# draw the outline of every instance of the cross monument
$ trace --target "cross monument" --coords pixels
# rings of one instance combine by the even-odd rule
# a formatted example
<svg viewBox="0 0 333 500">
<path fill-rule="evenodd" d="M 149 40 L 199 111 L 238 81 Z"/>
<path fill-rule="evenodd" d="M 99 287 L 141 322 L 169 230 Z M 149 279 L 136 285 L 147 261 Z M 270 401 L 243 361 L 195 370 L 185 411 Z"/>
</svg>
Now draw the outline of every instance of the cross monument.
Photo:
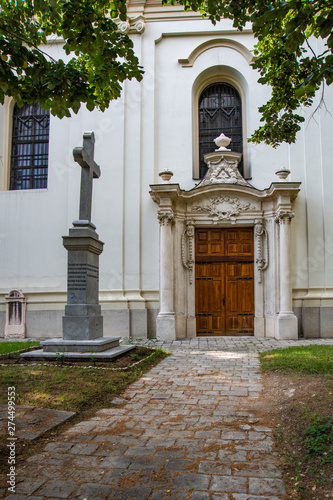
<svg viewBox="0 0 333 500">
<path fill-rule="evenodd" d="M 100 168 L 94 160 L 94 146 L 95 140 L 93 132 L 86 132 L 83 136 L 83 147 L 76 147 L 73 151 L 74 160 L 82 167 L 81 178 L 80 198 L 79 219 L 81 221 L 85 221 L 90 222 L 91 220 L 92 192 L 93 178 L 99 178 L 101 174 L 100 172 Z"/>
<path fill-rule="evenodd" d="M 92 352 L 97 359 L 110 359 L 130 350 L 133 346 L 119 346 L 120 337 L 103 337 L 103 318 L 99 301 L 99 256 L 102 252 L 104 243 L 100 241 L 91 220 L 93 178 L 100 178 L 100 169 L 94 160 L 94 132 L 86 132 L 83 136 L 83 146 L 74 148 L 73 152 L 74 160 L 82 167 L 81 180 L 79 214 L 79 220 L 74 221 L 68 236 L 63 236 L 63 245 L 68 250 L 67 302 L 62 320 L 63 339 L 55 338 L 40 342 L 44 350 L 40 350 L 21 354 L 28 359 L 56 359 L 60 352 L 65 358 L 83 360 L 88 359 Z"/>
</svg>

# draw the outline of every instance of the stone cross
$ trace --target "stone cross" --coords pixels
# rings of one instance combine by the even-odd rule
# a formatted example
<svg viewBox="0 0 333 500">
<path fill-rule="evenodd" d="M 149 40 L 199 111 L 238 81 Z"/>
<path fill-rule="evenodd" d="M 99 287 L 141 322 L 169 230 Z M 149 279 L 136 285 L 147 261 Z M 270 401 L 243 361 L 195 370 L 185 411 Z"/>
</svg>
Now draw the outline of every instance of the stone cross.
<svg viewBox="0 0 333 500">
<path fill-rule="evenodd" d="M 94 132 L 85 132 L 83 136 L 83 147 L 77 147 L 73 149 L 74 160 L 82 167 L 81 178 L 80 198 L 79 219 L 81 221 L 91 221 L 92 191 L 93 178 L 100 178 L 100 167 L 94 162 L 94 145 L 95 141 Z"/>
</svg>

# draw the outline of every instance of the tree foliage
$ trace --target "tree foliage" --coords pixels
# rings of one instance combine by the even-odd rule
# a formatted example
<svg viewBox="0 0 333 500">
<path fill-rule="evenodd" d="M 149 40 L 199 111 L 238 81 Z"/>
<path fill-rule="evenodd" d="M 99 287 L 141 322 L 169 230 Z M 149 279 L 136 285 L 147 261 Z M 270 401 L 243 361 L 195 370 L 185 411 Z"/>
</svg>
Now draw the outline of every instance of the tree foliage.
<svg viewBox="0 0 333 500">
<path fill-rule="evenodd" d="M 126 20 L 126 0 L 0 0 L 0 103 L 4 102 L 5 96 L 12 96 L 19 105 L 38 101 L 43 108 L 48 109 L 57 117 L 70 116 L 70 109 L 77 113 L 83 101 L 90 111 L 96 107 L 104 111 L 112 100 L 120 95 L 122 82 L 127 78 L 141 80 L 143 72 L 134 53 L 132 42 L 128 36 L 118 31 L 115 19 Z M 198 11 L 214 23 L 222 18 L 232 19 L 235 28 L 241 30 L 250 22 L 257 41 L 255 49 L 256 59 L 252 66 L 260 72 L 259 83 L 271 85 L 272 91 L 271 97 L 259 110 L 262 114 L 262 125 L 254 133 L 250 141 L 263 142 L 276 146 L 282 142 L 294 142 L 301 123 L 304 119 L 299 107 L 312 105 L 316 91 L 325 84 L 330 85 L 333 80 L 333 0 L 160 0 L 164 4 L 182 4 L 186 10 Z M 62 38 L 66 59 L 54 59 L 47 54 L 46 44 Z M 321 43 L 318 50 L 312 45 L 317 38 Z"/>
<path fill-rule="evenodd" d="M 70 109 L 77 113 L 82 102 L 91 110 L 97 107 L 103 111 L 108 106 L 110 101 L 120 95 L 122 82 L 128 78 L 142 79 L 142 71 L 133 50 L 133 44 L 128 36 L 119 32 L 114 18 L 126 19 L 126 1 L 120 0 L 0 0 L 0 102 L 3 103 L 5 96 L 12 96 L 19 105 L 38 101 L 41 106 L 59 117 L 70 116 Z M 62 38 L 66 61 L 61 58 L 55 59 L 46 54 L 46 44 Z"/>
<path fill-rule="evenodd" d="M 250 140 L 257 143 L 262 141 L 275 147 L 283 141 L 290 143 L 295 141 L 297 132 L 304 119 L 299 108 L 303 106 L 310 106 L 313 102 L 316 91 L 322 86 L 323 93 L 325 84 L 330 85 L 333 79 L 333 0 L 327 0 L 199 0 L 163 0 L 164 4 L 181 4 L 188 10 L 200 11 L 203 16 L 209 18 L 214 23 L 222 18 L 232 19 L 234 27 L 242 30 L 248 22 L 252 23 L 253 32 L 257 40 L 255 51 L 256 59 L 252 66 L 260 72 L 259 83 L 271 85 L 272 91 L 270 100 L 258 109 L 262 114 L 261 120 L 263 124 L 254 133 Z"/>
</svg>

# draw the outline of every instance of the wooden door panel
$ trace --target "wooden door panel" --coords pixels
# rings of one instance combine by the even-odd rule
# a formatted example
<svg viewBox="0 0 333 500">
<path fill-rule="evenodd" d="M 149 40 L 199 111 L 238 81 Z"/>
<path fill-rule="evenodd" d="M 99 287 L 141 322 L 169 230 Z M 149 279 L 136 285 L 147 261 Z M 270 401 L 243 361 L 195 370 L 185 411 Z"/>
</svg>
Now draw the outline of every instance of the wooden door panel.
<svg viewBox="0 0 333 500">
<path fill-rule="evenodd" d="M 225 300 L 226 304 L 227 314 L 237 314 L 238 312 L 239 305 L 238 304 L 238 285 L 237 281 L 230 281 L 227 283 L 226 290 L 226 295 Z"/>
<path fill-rule="evenodd" d="M 211 310 L 210 310 L 213 314 L 222 313 L 222 298 L 223 300 L 222 293 L 222 289 L 221 291 L 222 285 L 221 280 L 213 280 L 211 283 L 210 292 L 209 290 L 210 296 L 211 301 L 210 299 Z"/>
<path fill-rule="evenodd" d="M 250 316 L 245 316 L 247 315 L 243 316 L 238 316 L 238 329 L 242 331 L 249 331 L 253 330 L 253 321 L 254 319 L 252 315 Z"/>
<path fill-rule="evenodd" d="M 217 316 L 213 315 L 212 318 L 212 330 L 216 331 L 223 332 L 224 328 L 224 320 L 223 316 Z"/>
<path fill-rule="evenodd" d="M 197 330 L 200 331 L 211 331 L 213 330 L 212 323 L 212 316 L 202 316 L 198 315 L 197 318 Z"/>
<path fill-rule="evenodd" d="M 253 280 L 249 280 L 247 281 L 239 281 L 238 286 L 238 307 L 239 313 L 246 313 L 248 314 L 253 313 L 254 295 L 253 284 Z"/>
<path fill-rule="evenodd" d="M 210 277 L 210 272 L 209 265 L 205 263 L 201 263 L 203 264 L 196 264 L 196 279 L 199 278 L 206 278 Z"/>
<path fill-rule="evenodd" d="M 209 276 L 213 278 L 217 278 L 221 279 L 222 277 L 222 268 L 221 263 L 215 263 L 217 264 L 212 263 L 210 266 Z"/>
<path fill-rule="evenodd" d="M 238 267 L 239 278 L 253 278 L 253 263 L 240 263 L 239 262 Z"/>
<path fill-rule="evenodd" d="M 199 261 L 205 257 L 220 256 L 224 255 L 224 234 L 218 229 L 197 229 L 196 232 L 196 260 Z"/>
<path fill-rule="evenodd" d="M 196 309 L 197 335 L 253 335 L 254 313 L 254 288 L 253 239 L 253 228 L 201 229 L 196 231 Z"/>
<path fill-rule="evenodd" d="M 196 283 L 197 291 L 196 310 L 197 314 L 206 314 L 211 313 L 211 305 L 210 300 L 211 292 L 210 288 L 209 283 L 208 281 L 204 281 L 198 280 Z"/>
</svg>

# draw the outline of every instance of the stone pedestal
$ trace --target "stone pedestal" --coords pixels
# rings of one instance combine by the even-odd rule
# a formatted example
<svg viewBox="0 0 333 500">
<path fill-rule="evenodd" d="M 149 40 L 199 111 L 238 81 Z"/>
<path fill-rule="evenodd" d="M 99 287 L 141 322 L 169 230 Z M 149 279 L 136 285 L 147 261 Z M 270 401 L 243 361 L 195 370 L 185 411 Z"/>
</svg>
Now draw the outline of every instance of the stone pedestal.
<svg viewBox="0 0 333 500">
<path fill-rule="evenodd" d="M 157 338 L 166 341 L 171 341 L 176 340 L 176 332 L 175 313 L 162 313 L 160 312 L 157 317 L 156 322 L 156 334 Z"/>
<path fill-rule="evenodd" d="M 89 340 L 103 337 L 103 318 L 101 314 L 101 308 L 98 297 L 99 285 L 99 256 L 102 252 L 104 243 L 100 241 L 94 225 L 87 221 L 74 221 L 73 226 L 69 231 L 69 235 L 63 237 L 63 242 L 64 246 L 68 251 L 68 271 L 67 304 L 65 307 L 65 315 L 63 318 L 63 340 Z"/>
<path fill-rule="evenodd" d="M 297 317 L 293 313 L 287 314 L 280 312 L 277 317 L 276 324 L 276 339 L 281 340 L 298 340 L 298 326 Z"/>
</svg>

